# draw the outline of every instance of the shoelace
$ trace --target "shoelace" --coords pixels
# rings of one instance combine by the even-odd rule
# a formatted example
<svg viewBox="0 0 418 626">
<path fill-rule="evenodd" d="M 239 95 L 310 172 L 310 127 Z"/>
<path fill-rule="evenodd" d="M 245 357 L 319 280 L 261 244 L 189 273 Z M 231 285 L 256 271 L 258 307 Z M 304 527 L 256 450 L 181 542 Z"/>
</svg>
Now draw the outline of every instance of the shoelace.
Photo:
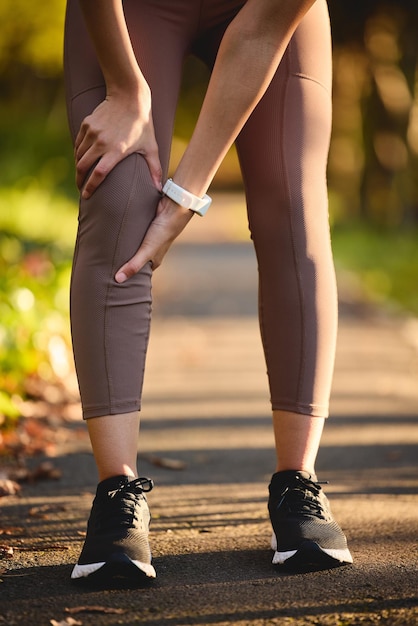
<svg viewBox="0 0 418 626">
<path fill-rule="evenodd" d="M 297 475 L 295 477 L 295 482 L 292 486 L 287 485 L 280 494 L 280 500 L 276 508 L 277 511 L 286 503 L 289 512 L 305 515 L 312 515 L 322 519 L 326 519 L 327 513 L 319 496 L 322 484 L 328 484 L 328 481 L 315 482 Z"/>
<path fill-rule="evenodd" d="M 147 492 L 151 491 L 154 485 L 153 481 L 151 479 L 142 477 L 143 478 L 138 478 L 120 485 L 119 488 L 108 492 L 108 495 L 112 498 L 121 493 L 128 492 L 135 493 L 139 494 L 143 492 Z"/>
<path fill-rule="evenodd" d="M 153 480 L 146 478 L 138 478 L 131 481 L 121 484 L 118 488 L 107 493 L 108 497 L 102 506 L 98 507 L 95 523 L 96 529 L 106 530 L 116 528 L 123 526 L 128 527 L 134 527 L 135 523 L 138 519 L 139 510 L 138 503 L 144 497 L 142 493 L 151 491 L 153 487 Z"/>
</svg>

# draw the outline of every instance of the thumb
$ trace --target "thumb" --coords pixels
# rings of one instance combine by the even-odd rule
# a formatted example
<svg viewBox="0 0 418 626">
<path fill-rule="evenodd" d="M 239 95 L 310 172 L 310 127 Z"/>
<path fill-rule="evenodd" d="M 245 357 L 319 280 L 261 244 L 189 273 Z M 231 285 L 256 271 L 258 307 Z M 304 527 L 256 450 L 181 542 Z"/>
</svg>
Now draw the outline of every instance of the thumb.
<svg viewBox="0 0 418 626">
<path fill-rule="evenodd" d="M 150 246 L 143 242 L 138 250 L 135 255 L 118 270 L 115 275 L 115 281 L 120 284 L 123 283 L 131 277 L 140 271 L 145 265 L 148 262 L 152 259 L 152 250 Z"/>
</svg>

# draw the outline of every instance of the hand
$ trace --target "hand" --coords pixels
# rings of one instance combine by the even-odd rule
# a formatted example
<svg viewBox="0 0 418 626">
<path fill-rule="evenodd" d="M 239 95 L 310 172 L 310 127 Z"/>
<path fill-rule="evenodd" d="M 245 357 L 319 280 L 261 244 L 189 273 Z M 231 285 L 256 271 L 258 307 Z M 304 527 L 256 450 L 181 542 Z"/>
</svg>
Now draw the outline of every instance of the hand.
<svg viewBox="0 0 418 626">
<path fill-rule="evenodd" d="M 119 269 L 115 276 L 115 280 L 119 283 L 122 283 L 137 272 L 150 260 L 154 271 L 161 263 L 166 253 L 175 239 L 181 232 L 193 216 L 193 212 L 178 205 L 166 197 L 163 197 L 158 206 L 156 216 L 151 223 L 140 247 L 134 256 L 125 264 Z"/>
<path fill-rule="evenodd" d="M 143 98 L 141 102 L 127 95 L 109 96 L 89 115 L 83 121 L 75 141 L 76 181 L 80 190 L 83 186 L 82 196 L 88 199 L 106 177 L 116 164 L 132 153 L 137 152 L 143 155 L 148 165 L 152 179 L 157 189 L 161 190 L 162 182 L 162 173 L 152 119 L 150 98 Z M 90 175 L 86 178 L 92 167 L 93 169 Z"/>
</svg>

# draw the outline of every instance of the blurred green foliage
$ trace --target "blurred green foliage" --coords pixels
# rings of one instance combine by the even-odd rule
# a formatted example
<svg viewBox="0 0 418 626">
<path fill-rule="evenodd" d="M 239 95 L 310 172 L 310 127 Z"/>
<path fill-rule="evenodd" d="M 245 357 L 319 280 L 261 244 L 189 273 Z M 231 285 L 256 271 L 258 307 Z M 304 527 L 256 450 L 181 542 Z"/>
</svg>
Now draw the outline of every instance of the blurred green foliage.
<svg viewBox="0 0 418 626">
<path fill-rule="evenodd" d="M 24 188 L 0 189 L 0 315 L 0 427 L 8 428 L 19 415 L 18 407 L 21 399 L 32 395 L 34 388 L 41 389 L 48 383 L 56 384 L 64 380 L 72 368 L 68 316 L 68 291 L 71 251 L 75 234 L 76 219 L 73 203 L 65 198 L 32 184 Z"/>
<path fill-rule="evenodd" d="M 379 305 L 383 304 L 385 308 L 395 313 L 418 315 L 418 291 L 415 287 L 417 283 L 418 273 L 418 231 L 417 227 L 406 230 L 390 230 L 368 225 L 363 222 L 341 225 L 333 229 L 332 237 L 335 261 L 337 269 L 342 274 L 349 272 L 354 277 L 359 290 L 369 302 Z"/>
<path fill-rule="evenodd" d="M 65 5 L 65 0 L 50 0 L 46 3 L 38 3 L 27 0 L 2 0 L 0 7 L 0 21 L 2 25 L 0 39 L 0 70 L 2 74 L 12 75 L 12 68 L 26 68 L 34 72 L 38 77 L 54 77 L 60 73 L 62 66 L 62 54 L 63 24 Z"/>
<path fill-rule="evenodd" d="M 67 129 L 62 76 L 62 48 L 65 0 L 51 0 L 44 4 L 21 0 L 3 0 L 0 4 L 0 267 L 0 427 L 12 423 L 19 415 L 19 399 L 33 393 L 33 379 L 51 382 L 62 380 L 71 365 L 68 314 L 68 288 L 72 248 L 76 226 L 76 196 L 72 150 Z M 418 299 L 415 291 L 418 275 L 418 258 L 416 242 L 418 218 L 418 3 L 414 0 L 352 0 L 348 2 L 329 0 L 334 43 L 334 123 L 329 164 L 329 178 L 335 254 L 338 262 L 356 272 L 365 287 L 377 297 L 394 299 L 413 312 L 418 313 Z M 173 158 L 177 159 L 192 131 L 207 83 L 207 72 L 199 62 L 191 60 L 186 65 L 176 124 Z M 224 187 L 241 185 L 238 164 L 232 152 L 215 184 Z"/>
</svg>

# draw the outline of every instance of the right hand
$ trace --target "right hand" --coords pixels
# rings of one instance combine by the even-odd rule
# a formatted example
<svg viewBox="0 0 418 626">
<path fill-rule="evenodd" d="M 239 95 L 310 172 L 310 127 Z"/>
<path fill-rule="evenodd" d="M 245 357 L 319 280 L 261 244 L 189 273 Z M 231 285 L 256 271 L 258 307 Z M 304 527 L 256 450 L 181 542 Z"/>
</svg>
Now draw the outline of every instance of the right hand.
<svg viewBox="0 0 418 626">
<path fill-rule="evenodd" d="M 178 205 L 167 197 L 163 197 L 159 203 L 155 216 L 149 227 L 141 244 L 134 256 L 127 262 L 116 272 L 115 279 L 118 283 L 122 283 L 138 272 L 150 260 L 154 271 L 161 263 L 165 255 L 173 242 L 186 226 L 193 216 L 193 212 Z"/>
<path fill-rule="evenodd" d="M 157 189 L 162 190 L 162 172 L 154 130 L 151 109 L 151 99 L 149 94 L 145 97 L 132 97 L 127 94 L 108 95 L 104 101 L 100 103 L 92 113 L 83 120 L 75 142 L 76 180 L 78 188 L 82 191 L 83 198 L 89 198 L 118 162 L 134 152 L 142 154 L 147 162 L 152 179 Z"/>
</svg>

